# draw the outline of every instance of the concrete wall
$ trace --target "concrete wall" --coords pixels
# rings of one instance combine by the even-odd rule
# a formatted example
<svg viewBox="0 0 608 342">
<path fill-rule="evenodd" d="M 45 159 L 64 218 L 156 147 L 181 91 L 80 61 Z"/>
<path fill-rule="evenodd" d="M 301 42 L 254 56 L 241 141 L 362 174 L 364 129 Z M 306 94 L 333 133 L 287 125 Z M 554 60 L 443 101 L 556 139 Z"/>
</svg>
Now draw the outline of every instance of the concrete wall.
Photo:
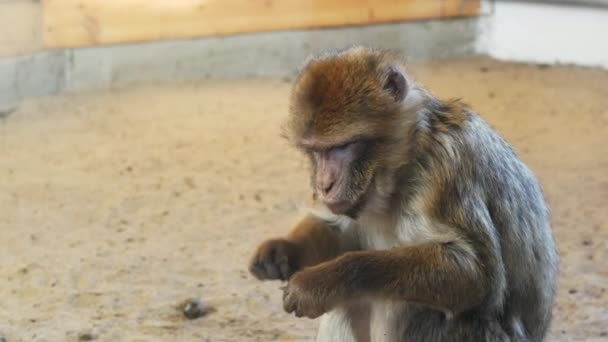
<svg viewBox="0 0 608 342">
<path fill-rule="evenodd" d="M 414 59 L 422 59 L 461 56 L 476 53 L 486 54 L 501 59 L 528 62 L 552 63 L 559 62 L 608 68 L 608 42 L 602 34 L 608 31 L 608 10 L 591 7 L 577 7 L 506 1 L 497 1 L 491 9 L 493 15 L 477 18 L 426 21 L 336 29 L 275 32 L 190 40 L 160 42 L 50 51 L 42 48 L 39 1 L 23 0 L 0 0 L 0 108 L 0 117 L 7 108 L 15 107 L 23 97 L 53 94 L 58 92 L 106 88 L 141 81 L 185 80 L 207 78 L 226 78 L 256 76 L 291 76 L 305 56 L 316 50 L 340 47 L 356 43 L 397 49 Z"/>
<path fill-rule="evenodd" d="M 399 50 L 413 59 L 441 58 L 467 55 L 474 52 L 477 26 L 477 18 L 437 20 L 333 29 L 259 33 L 216 38 L 134 44 L 38 52 L 34 54 L 0 59 L 0 109 L 14 107 L 24 97 L 51 94 L 63 91 L 83 90 L 104 88 L 141 81 L 185 80 L 207 78 L 229 78 L 255 76 L 288 76 L 295 73 L 299 65 L 310 52 L 356 44 L 362 44 Z"/>
</svg>

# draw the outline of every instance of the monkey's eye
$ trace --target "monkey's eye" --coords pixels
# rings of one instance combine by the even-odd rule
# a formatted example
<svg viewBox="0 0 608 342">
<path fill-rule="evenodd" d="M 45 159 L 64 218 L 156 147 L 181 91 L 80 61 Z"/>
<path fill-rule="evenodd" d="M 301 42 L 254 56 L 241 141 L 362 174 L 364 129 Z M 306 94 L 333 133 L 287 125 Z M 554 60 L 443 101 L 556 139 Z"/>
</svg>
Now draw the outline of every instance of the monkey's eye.
<svg viewBox="0 0 608 342">
<path fill-rule="evenodd" d="M 352 144 L 353 143 L 349 142 L 347 143 L 346 143 L 332 147 L 330 150 L 336 152 L 343 152 L 347 150 Z"/>
<path fill-rule="evenodd" d="M 351 151 L 357 146 L 359 145 L 359 141 L 349 141 L 349 142 L 338 145 L 335 146 L 329 149 L 328 152 L 333 155 L 338 157 L 343 156 L 347 154 Z"/>
</svg>

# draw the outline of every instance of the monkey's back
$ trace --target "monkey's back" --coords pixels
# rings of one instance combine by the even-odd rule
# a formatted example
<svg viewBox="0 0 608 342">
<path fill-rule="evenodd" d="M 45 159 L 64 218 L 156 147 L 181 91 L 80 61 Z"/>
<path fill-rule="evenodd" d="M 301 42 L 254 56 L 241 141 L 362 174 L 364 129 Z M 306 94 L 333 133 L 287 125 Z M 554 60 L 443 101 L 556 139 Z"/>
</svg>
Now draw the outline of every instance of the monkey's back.
<svg viewBox="0 0 608 342">
<path fill-rule="evenodd" d="M 467 236 L 476 239 L 489 239 L 500 252 L 499 260 L 485 260 L 481 254 L 481 262 L 497 269 L 493 272 L 490 287 L 492 291 L 486 306 L 497 311 L 485 313 L 500 318 L 503 327 L 510 336 L 527 336 L 533 340 L 543 339 L 550 322 L 557 275 L 558 256 L 552 234 L 549 213 L 541 187 L 535 176 L 521 160 L 506 141 L 477 114 L 469 112 L 463 125 L 444 133 L 444 153 L 434 157 L 441 159 L 440 163 L 445 169 L 445 185 L 439 207 L 447 218 L 461 222 L 450 222 L 470 233 L 473 229 L 484 230 Z"/>
</svg>

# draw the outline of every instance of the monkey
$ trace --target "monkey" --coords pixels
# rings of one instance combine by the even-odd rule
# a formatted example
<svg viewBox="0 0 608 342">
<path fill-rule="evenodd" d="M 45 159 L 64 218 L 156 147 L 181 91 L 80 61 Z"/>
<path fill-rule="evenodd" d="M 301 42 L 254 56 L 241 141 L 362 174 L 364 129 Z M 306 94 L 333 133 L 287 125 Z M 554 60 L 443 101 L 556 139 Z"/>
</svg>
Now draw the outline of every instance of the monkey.
<svg viewBox="0 0 608 342">
<path fill-rule="evenodd" d="M 551 321 L 559 259 L 552 231 L 549 209 L 540 183 L 506 140 L 478 114 L 460 100 L 440 100 L 407 73 L 405 57 L 394 51 L 361 46 L 354 46 L 339 50 L 323 52 L 308 58 L 293 83 L 285 131 L 288 141 L 310 161 L 312 201 L 304 217 L 287 236 L 267 240 L 256 249 L 248 268 L 256 279 L 286 281 L 283 291 L 284 310 L 298 317 L 320 318 L 317 342 L 366 341 L 543 341 Z"/>
</svg>

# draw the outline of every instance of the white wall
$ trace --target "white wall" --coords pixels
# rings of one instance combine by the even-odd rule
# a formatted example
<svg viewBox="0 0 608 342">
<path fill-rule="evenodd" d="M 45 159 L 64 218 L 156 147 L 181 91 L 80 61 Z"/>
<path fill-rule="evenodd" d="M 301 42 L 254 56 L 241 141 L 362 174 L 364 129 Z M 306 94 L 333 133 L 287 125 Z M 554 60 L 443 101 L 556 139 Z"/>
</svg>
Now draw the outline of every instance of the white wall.
<svg viewBox="0 0 608 342">
<path fill-rule="evenodd" d="M 601 66 L 608 69 L 608 8 L 581 7 L 541 4 L 533 4 L 518 2 L 495 2 L 494 15 L 480 21 L 480 30 L 477 45 L 477 51 L 501 59 L 527 62 L 550 63 L 571 63 L 588 66 Z"/>
</svg>

